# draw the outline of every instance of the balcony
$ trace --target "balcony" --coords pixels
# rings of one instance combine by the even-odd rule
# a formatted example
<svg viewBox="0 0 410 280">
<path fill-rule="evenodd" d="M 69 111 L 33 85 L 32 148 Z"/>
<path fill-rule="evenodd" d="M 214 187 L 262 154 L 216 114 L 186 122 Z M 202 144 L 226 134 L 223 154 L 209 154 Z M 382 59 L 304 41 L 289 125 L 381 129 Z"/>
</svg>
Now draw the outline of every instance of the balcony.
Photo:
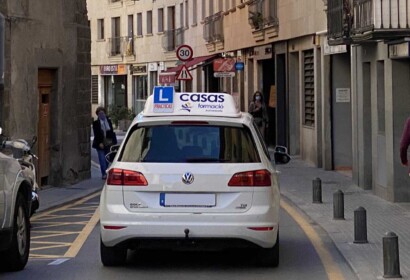
<svg viewBox="0 0 410 280">
<path fill-rule="evenodd" d="M 124 38 L 122 37 L 115 37 L 111 38 L 108 38 L 108 42 L 107 46 L 108 50 L 108 54 L 110 57 L 115 56 L 122 56 L 124 52 L 124 45 L 123 47 Z"/>
<path fill-rule="evenodd" d="M 329 45 L 335 45 L 357 43 L 365 41 L 390 40 L 399 39 L 410 35 L 410 22 L 407 10 L 410 4 L 410 0 L 328 0 L 327 5 L 328 33 L 328 37 Z"/>
<path fill-rule="evenodd" d="M 328 0 L 327 5 L 327 23 L 328 37 L 329 45 L 349 44 L 351 39 L 350 37 L 351 21 L 351 17 L 350 0 Z"/>
<path fill-rule="evenodd" d="M 203 37 L 206 42 L 209 43 L 223 42 L 224 40 L 223 23 L 223 14 L 222 12 L 218 12 L 218 13 L 211 16 L 205 18 L 204 23 L 204 28 Z"/>
<path fill-rule="evenodd" d="M 164 31 L 164 34 L 162 40 L 162 46 L 164 50 L 168 52 L 176 50 L 176 48 L 184 43 L 184 28 L 181 27 L 181 28 Z"/>
<path fill-rule="evenodd" d="M 410 0 L 353 0 L 353 18 L 351 34 L 353 42 L 358 42 L 366 40 L 390 40 L 399 39 L 410 35 L 410 22 L 408 10 Z"/>
<path fill-rule="evenodd" d="M 249 23 L 254 30 L 258 30 L 263 29 L 274 26 L 277 27 L 279 24 L 277 13 L 277 0 L 253 0 L 249 2 Z"/>
</svg>

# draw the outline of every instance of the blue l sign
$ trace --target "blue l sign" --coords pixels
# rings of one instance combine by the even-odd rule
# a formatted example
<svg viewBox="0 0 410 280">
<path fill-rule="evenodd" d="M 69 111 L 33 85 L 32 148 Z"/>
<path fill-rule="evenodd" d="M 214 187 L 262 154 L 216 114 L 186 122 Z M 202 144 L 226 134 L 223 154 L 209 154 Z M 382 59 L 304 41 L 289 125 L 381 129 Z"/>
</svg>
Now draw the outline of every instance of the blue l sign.
<svg viewBox="0 0 410 280">
<path fill-rule="evenodd" d="M 164 87 L 154 87 L 153 93 L 154 97 L 154 104 L 153 111 L 156 113 L 172 113 L 174 109 L 173 101 L 174 97 L 174 88 L 172 87 L 166 86 Z"/>
<path fill-rule="evenodd" d="M 173 98 L 174 88 L 172 87 L 154 87 L 154 104 L 161 103 L 159 104 L 168 103 L 173 103 Z"/>
</svg>

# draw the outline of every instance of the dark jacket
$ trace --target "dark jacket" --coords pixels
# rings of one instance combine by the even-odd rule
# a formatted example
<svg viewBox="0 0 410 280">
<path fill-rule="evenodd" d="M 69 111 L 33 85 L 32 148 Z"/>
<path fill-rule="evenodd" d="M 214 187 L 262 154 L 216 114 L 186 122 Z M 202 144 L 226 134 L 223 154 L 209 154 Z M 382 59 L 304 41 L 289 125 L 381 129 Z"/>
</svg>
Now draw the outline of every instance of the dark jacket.
<svg viewBox="0 0 410 280">
<path fill-rule="evenodd" d="M 408 164 L 407 152 L 410 145 L 410 116 L 406 121 L 400 143 L 400 155 L 401 163 L 405 165 Z"/>
<path fill-rule="evenodd" d="M 94 141 L 93 139 L 92 147 L 96 149 L 100 149 L 99 144 L 104 142 L 104 134 L 102 129 L 101 128 L 100 120 L 98 119 L 93 122 Z M 107 138 L 111 138 L 113 141 L 113 145 L 117 144 L 117 140 L 115 132 L 114 132 L 111 120 L 108 117 L 107 120 L 109 124 L 110 129 L 111 130 L 107 131 Z M 106 147 L 104 148 L 108 148 L 110 147 Z"/>
</svg>

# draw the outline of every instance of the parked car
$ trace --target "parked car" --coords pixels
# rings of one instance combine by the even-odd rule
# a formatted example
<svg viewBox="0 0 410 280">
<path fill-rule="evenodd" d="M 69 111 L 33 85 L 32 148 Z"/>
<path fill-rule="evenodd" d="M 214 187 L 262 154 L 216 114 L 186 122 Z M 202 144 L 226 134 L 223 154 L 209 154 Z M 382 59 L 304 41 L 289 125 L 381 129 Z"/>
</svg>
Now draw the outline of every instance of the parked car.
<svg viewBox="0 0 410 280">
<path fill-rule="evenodd" d="M 127 250 L 145 248 L 214 250 L 241 248 L 256 250 L 252 256 L 259 264 L 272 267 L 279 265 L 279 208 L 280 196 L 277 173 L 267 148 L 251 115 L 238 110 L 233 96 L 222 93 L 176 93 L 168 87 L 157 87 L 148 99 L 144 110 L 132 123 L 121 146 L 114 147 L 107 158 L 112 161 L 102 193 L 100 204 L 101 237 L 100 250 L 103 266 L 122 265 L 126 260 Z M 279 148 L 274 152 L 276 161 L 287 163 L 290 158 L 285 148 Z"/>
<path fill-rule="evenodd" d="M 28 261 L 30 246 L 30 223 L 29 219 L 32 199 L 32 186 L 30 182 L 17 159 L 0 152 L 0 270 L 15 271 L 23 269 Z M 1 134 L 2 131 L 0 127 L 0 144 L 2 143 Z"/>
</svg>

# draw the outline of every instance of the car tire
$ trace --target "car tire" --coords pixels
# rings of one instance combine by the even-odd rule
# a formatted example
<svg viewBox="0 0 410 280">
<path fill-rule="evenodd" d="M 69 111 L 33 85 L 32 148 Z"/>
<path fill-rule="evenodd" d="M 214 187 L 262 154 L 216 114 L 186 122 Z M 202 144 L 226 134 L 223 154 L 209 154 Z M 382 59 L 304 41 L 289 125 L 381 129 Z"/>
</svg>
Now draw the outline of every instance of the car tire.
<svg viewBox="0 0 410 280">
<path fill-rule="evenodd" d="M 101 262 L 102 262 L 104 266 L 118 266 L 124 264 L 126 261 L 127 253 L 127 249 L 123 247 L 118 246 L 110 247 L 105 246 L 101 239 L 100 240 L 100 250 Z"/>
<path fill-rule="evenodd" d="M 259 265 L 261 266 L 268 267 L 277 267 L 279 264 L 279 233 L 278 231 L 276 244 L 271 248 L 263 248 L 259 249 L 257 256 L 257 260 Z"/>
<path fill-rule="evenodd" d="M 5 256 L 2 260 L 1 265 L 2 270 L 13 271 L 18 271 L 23 269 L 27 263 L 29 255 L 30 245 L 30 224 L 27 205 L 23 195 L 19 193 L 16 201 L 13 221 L 13 225 L 11 246 L 4 252 L 2 252 L 2 255 Z"/>
</svg>

